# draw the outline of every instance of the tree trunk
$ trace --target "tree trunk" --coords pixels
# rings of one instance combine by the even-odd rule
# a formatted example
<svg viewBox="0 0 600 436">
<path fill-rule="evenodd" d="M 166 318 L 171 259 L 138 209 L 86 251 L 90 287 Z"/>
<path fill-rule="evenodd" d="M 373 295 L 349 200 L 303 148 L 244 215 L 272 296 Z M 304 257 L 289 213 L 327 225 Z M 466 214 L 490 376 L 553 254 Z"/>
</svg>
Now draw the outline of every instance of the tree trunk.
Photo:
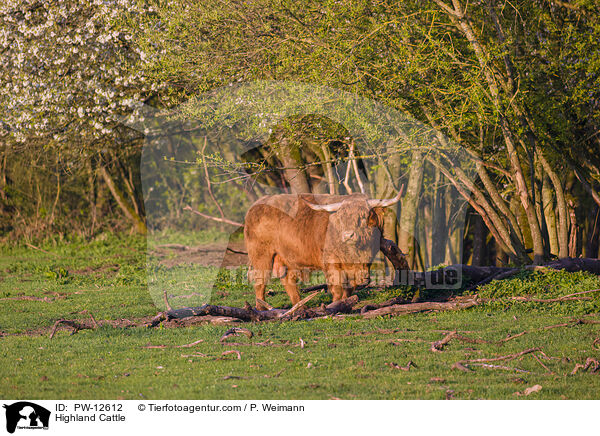
<svg viewBox="0 0 600 436">
<path fill-rule="evenodd" d="M 278 151 L 279 158 L 283 164 L 284 168 L 283 172 L 285 178 L 291 189 L 291 192 L 297 194 L 310 192 L 310 186 L 308 182 L 306 171 L 304 168 L 304 163 L 299 148 L 289 143 L 289 140 L 284 138 L 281 141 L 279 145 L 280 147 Z"/>
<path fill-rule="evenodd" d="M 473 224 L 473 249 L 472 260 L 471 264 L 475 266 L 480 266 L 485 265 L 486 251 L 486 236 L 484 223 L 481 217 L 477 214 L 473 214 L 471 217 L 471 221 Z"/>
<path fill-rule="evenodd" d="M 568 244 L 568 212 L 563 185 L 557 173 L 552 168 L 542 153 L 539 153 L 538 157 L 543 166 L 544 170 L 551 180 L 556 196 L 556 208 L 558 211 L 558 217 L 559 217 L 557 230 L 558 238 L 558 254 L 559 258 L 564 258 L 569 257 Z"/>
<path fill-rule="evenodd" d="M 87 162 L 88 178 L 88 200 L 90 211 L 90 227 L 89 236 L 93 236 L 94 234 L 97 223 L 97 208 L 96 195 L 95 176 L 93 168 L 92 160 L 88 158 Z"/>
<path fill-rule="evenodd" d="M 422 187 L 423 171 L 423 158 L 421 150 L 413 150 L 411 158 L 411 164 L 407 186 L 406 194 L 402 201 L 402 209 L 400 219 L 399 240 L 398 244 L 403 253 L 407 254 L 409 266 L 414 269 L 416 259 L 415 246 L 416 246 L 414 237 L 418 205 Z"/>
<path fill-rule="evenodd" d="M 113 197 L 126 216 L 131 222 L 137 232 L 141 234 L 146 234 L 147 230 L 145 222 L 127 202 L 126 198 L 117 186 L 105 167 L 101 166 L 99 169 L 100 174 L 107 185 Z"/>
<path fill-rule="evenodd" d="M 545 219 L 548 234 L 550 249 L 550 253 L 558 257 L 559 249 L 556 215 L 554 211 L 553 191 L 548 178 L 546 174 L 543 176 L 542 199 L 543 214 Z"/>
<path fill-rule="evenodd" d="M 445 249 L 447 241 L 447 234 L 450 216 L 446 214 L 446 203 L 451 203 L 451 187 L 444 188 L 442 184 L 442 174 L 436 167 L 435 181 L 433 197 L 432 239 L 431 256 L 431 266 L 442 264 L 445 260 Z"/>
<path fill-rule="evenodd" d="M 487 61 L 488 57 L 482 45 L 478 39 L 459 1 L 453 0 L 453 10 L 441 0 L 434 0 L 449 16 L 459 30 L 463 33 L 473 49 L 477 58 L 488 86 L 492 102 L 498 112 L 502 134 L 506 145 L 508 158 L 513 172 L 518 195 L 526 214 L 533 245 L 534 255 L 534 262 L 538 264 L 544 261 L 544 247 L 540 227 L 527 185 L 516 148 L 512 136 L 509 123 L 505 115 L 505 110 L 502 106 L 498 87 Z"/>
</svg>

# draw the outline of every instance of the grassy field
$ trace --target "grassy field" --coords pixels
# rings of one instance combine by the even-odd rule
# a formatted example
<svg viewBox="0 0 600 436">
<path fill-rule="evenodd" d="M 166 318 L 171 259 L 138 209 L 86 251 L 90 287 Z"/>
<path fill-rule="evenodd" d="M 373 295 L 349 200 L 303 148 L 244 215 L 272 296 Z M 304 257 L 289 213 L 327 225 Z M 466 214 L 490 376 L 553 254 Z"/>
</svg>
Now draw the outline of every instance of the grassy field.
<svg viewBox="0 0 600 436">
<path fill-rule="evenodd" d="M 464 311 L 420 314 L 367 320 L 353 318 L 241 325 L 254 332 L 254 338 L 239 337 L 222 344 L 218 341 L 228 326 L 202 325 L 184 328 L 162 328 L 124 327 L 130 324 L 139 324 L 158 312 L 147 288 L 146 242 L 137 238 L 109 236 L 90 243 L 75 242 L 29 248 L 2 248 L 0 252 L 0 345 L 0 398 L 15 399 L 81 398 L 86 399 L 403 399 L 600 399 L 600 374 L 582 370 L 571 376 L 576 364 L 584 364 L 588 358 L 600 359 L 600 324 L 572 322 L 578 319 L 600 321 L 600 293 L 587 294 L 590 299 L 552 303 L 518 302 L 512 297 L 525 295 L 549 298 L 600 288 L 600 278 L 586 273 L 522 273 L 512 279 L 490 283 L 478 293 L 495 301 Z M 218 279 L 212 293 L 196 292 L 215 304 L 240 305 L 253 299 L 251 287 L 238 279 L 244 268 L 226 273 L 214 267 L 181 264 L 166 266 L 151 263 L 148 272 L 169 283 L 169 292 L 182 288 L 193 291 L 197 283 L 208 282 L 207 276 Z M 114 327 L 106 324 L 95 330 L 82 330 L 74 335 L 60 329 L 51 341 L 49 332 L 56 319 L 89 319 L 89 312 L 99 321 L 112 319 Z M 471 366 L 470 373 L 452 368 L 456 362 L 509 355 L 539 346 L 537 351 L 509 360 L 499 360 Z M 407 289 L 368 290 L 360 293 L 361 300 L 381 301 L 397 294 L 415 292 Z M 431 352 L 431 345 L 455 329 L 465 340 L 453 339 L 439 352 Z M 270 303 L 281 308 L 290 304 L 278 285 L 274 285 L 275 295 L 269 297 Z M 536 384 L 543 388 L 529 395 L 518 395 Z M 326 303 L 330 297 L 324 294 L 310 304 Z M 174 347 L 200 340 L 204 341 L 191 348 Z M 528 332 L 505 342 L 498 341 L 523 332 Z M 145 348 L 164 344 L 166 348 Z"/>
</svg>

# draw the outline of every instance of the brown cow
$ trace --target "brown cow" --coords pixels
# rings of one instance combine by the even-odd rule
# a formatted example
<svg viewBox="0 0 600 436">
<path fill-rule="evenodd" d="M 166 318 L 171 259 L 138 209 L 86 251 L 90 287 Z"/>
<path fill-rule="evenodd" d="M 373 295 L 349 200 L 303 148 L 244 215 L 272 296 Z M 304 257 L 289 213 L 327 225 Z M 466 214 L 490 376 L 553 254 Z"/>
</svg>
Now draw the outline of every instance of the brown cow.
<svg viewBox="0 0 600 436">
<path fill-rule="evenodd" d="M 325 274 L 328 287 L 335 301 L 348 297 L 358 287 L 366 286 L 369 282 L 369 268 L 378 249 L 383 227 L 383 216 L 384 208 L 398 202 L 402 193 L 402 189 L 395 198 L 387 200 L 370 199 L 364 194 L 341 195 L 285 194 L 262 197 L 252 205 L 246 215 L 244 233 L 250 264 L 248 275 L 254 286 L 257 299 L 265 300 L 265 288 L 272 275 L 280 277 L 293 305 L 300 300 L 296 281 L 306 277 L 307 272 L 321 269 Z M 256 308 L 265 309 L 258 302 Z"/>
</svg>

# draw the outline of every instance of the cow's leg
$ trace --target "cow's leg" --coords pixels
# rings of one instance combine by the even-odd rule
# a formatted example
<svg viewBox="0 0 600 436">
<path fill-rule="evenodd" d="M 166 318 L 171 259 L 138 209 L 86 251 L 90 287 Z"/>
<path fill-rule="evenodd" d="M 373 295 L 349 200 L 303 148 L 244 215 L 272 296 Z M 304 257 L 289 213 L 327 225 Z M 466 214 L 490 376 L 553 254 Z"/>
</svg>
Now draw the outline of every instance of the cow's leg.
<svg viewBox="0 0 600 436">
<path fill-rule="evenodd" d="M 326 279 L 329 291 L 332 295 L 334 302 L 340 300 L 344 298 L 343 279 L 343 271 L 335 268 L 331 268 L 326 271 Z"/>
<path fill-rule="evenodd" d="M 329 289 L 332 294 L 333 298 L 333 302 L 341 300 L 344 298 L 344 289 L 339 285 L 334 285 L 329 288 Z"/>
<path fill-rule="evenodd" d="M 289 297 L 293 306 L 300 301 L 300 295 L 298 289 L 298 280 L 300 275 L 298 271 L 288 269 L 285 277 L 281 279 L 283 283 L 285 290 Z"/>
<path fill-rule="evenodd" d="M 273 268 L 273 255 L 270 256 L 262 254 L 256 257 L 254 256 L 250 257 L 252 265 L 249 271 L 249 279 L 254 285 L 256 299 L 259 299 L 265 301 L 265 292 L 266 286 L 270 280 Z M 266 310 L 267 308 L 257 301 L 256 302 L 256 308 L 259 310 Z M 250 250 L 248 255 L 250 256 Z"/>
<path fill-rule="evenodd" d="M 349 298 L 354 292 L 356 288 L 357 287 L 344 287 L 343 290 L 343 298 Z"/>
</svg>

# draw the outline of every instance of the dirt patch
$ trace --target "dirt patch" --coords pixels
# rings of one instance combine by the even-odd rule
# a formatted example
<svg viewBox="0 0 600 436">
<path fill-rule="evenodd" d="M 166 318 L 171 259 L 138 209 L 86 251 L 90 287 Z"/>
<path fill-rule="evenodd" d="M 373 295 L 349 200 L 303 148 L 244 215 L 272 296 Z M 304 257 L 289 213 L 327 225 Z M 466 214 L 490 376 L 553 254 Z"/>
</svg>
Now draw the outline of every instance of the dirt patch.
<svg viewBox="0 0 600 436">
<path fill-rule="evenodd" d="M 159 246 L 150 252 L 150 256 L 159 259 L 159 264 L 169 267 L 185 264 L 195 264 L 204 266 L 227 267 L 234 267 L 247 265 L 248 261 L 244 242 L 230 242 L 228 243 L 212 243 L 193 247 L 168 245 L 164 246 Z"/>
</svg>

